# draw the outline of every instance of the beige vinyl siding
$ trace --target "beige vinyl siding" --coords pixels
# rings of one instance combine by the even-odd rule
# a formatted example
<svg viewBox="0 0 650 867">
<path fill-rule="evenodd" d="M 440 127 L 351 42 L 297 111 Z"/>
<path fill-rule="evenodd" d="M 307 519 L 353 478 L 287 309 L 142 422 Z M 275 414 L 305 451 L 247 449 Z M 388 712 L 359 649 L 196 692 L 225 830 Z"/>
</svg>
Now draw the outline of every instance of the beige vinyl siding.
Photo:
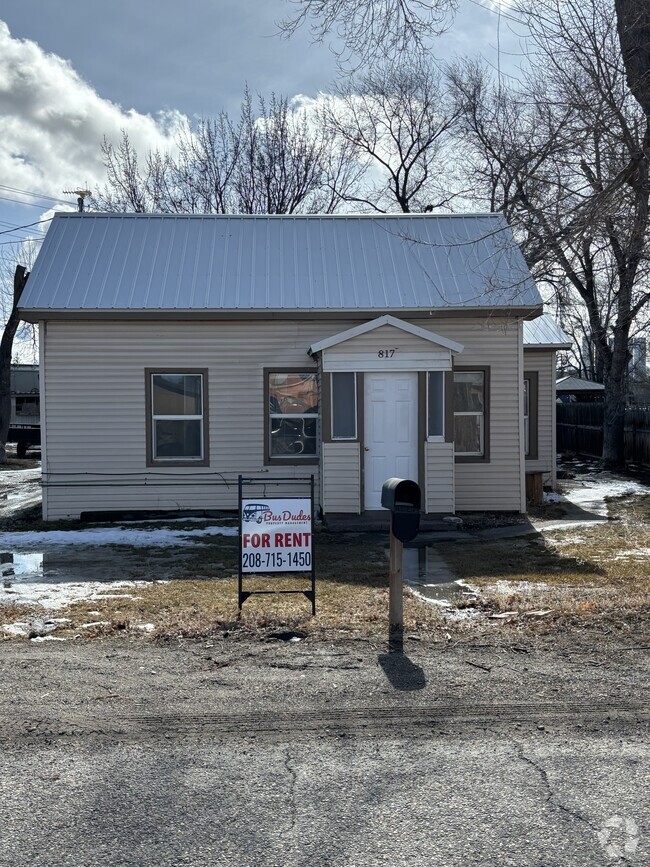
<svg viewBox="0 0 650 867">
<path fill-rule="evenodd" d="M 48 519 L 76 517 L 81 511 L 139 509 L 236 509 L 238 474 L 272 477 L 317 477 L 316 499 L 322 505 L 319 465 L 280 464 L 264 466 L 265 410 L 263 398 L 263 369 L 277 366 L 316 371 L 316 362 L 307 355 L 309 345 L 358 324 L 351 320 L 322 318 L 314 320 L 182 321 L 49 321 L 43 332 L 41 391 L 47 441 L 43 464 L 45 515 Z M 454 362 L 463 366 L 491 366 L 491 462 L 455 465 L 456 510 L 492 509 L 515 510 L 520 509 L 520 476 L 517 372 L 517 322 L 501 319 L 435 319 L 426 322 L 430 330 L 466 346 Z M 145 369 L 149 368 L 208 368 L 210 467 L 146 467 Z M 334 465 L 334 476 L 325 492 L 326 501 L 354 507 L 351 476 L 345 476 L 346 489 L 335 493 L 351 463 L 353 443 L 332 443 L 325 454 L 326 471 L 331 448 L 348 449 L 345 460 Z"/>
<path fill-rule="evenodd" d="M 388 372 L 396 370 L 404 371 L 447 370 L 451 368 L 451 355 L 449 350 L 435 345 L 420 337 L 401 330 L 391 325 L 386 325 L 352 338 L 323 351 L 323 370 L 328 371 L 374 371 Z M 379 351 L 386 353 L 388 349 L 388 354 L 378 355 Z M 394 355 L 389 354 L 394 349 Z"/>
<path fill-rule="evenodd" d="M 543 472 L 545 481 L 553 481 L 555 469 L 554 407 L 555 396 L 554 387 L 556 373 L 555 368 L 555 350 L 524 350 L 524 372 L 538 372 L 538 456 L 536 460 L 526 459 L 526 470 Z"/>
<path fill-rule="evenodd" d="M 360 514 L 360 447 L 358 442 L 336 442 L 322 444 L 323 455 L 322 459 L 323 477 L 323 510 L 325 514 L 332 513 L 343 513 Z"/>
<path fill-rule="evenodd" d="M 237 509 L 237 475 L 307 477 L 313 473 L 317 480 L 316 501 L 320 502 L 318 465 L 290 464 L 264 466 L 265 410 L 263 403 L 263 368 L 277 366 L 316 371 L 316 363 L 306 355 L 310 344 L 340 329 L 338 322 L 261 321 L 245 322 L 49 321 L 44 349 L 45 369 L 44 390 L 47 402 L 47 449 L 43 472 L 47 493 L 47 519 L 77 517 L 81 511 L 125 509 Z M 146 467 L 145 373 L 145 368 L 208 368 L 210 467 Z M 345 321 L 341 327 L 350 327 L 353 323 Z"/>
<path fill-rule="evenodd" d="M 430 513 L 454 513 L 454 448 L 453 443 L 443 442 L 426 442 L 425 447 L 425 512 Z"/>
<path fill-rule="evenodd" d="M 491 510 L 498 511 L 520 511 L 522 507 L 522 476 L 520 436 L 519 335 L 521 324 L 515 319 L 443 319 L 436 321 L 435 315 L 428 326 L 434 332 L 463 344 L 464 352 L 454 357 L 454 365 L 465 368 L 489 366 L 490 370 L 490 462 L 455 462 L 455 511 Z"/>
</svg>

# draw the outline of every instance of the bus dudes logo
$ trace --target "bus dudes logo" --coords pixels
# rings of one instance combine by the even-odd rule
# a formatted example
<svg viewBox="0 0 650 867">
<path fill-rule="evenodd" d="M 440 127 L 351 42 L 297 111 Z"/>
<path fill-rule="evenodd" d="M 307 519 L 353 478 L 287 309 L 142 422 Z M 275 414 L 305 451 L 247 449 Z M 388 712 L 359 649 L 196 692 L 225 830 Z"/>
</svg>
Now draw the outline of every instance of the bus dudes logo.
<svg viewBox="0 0 650 867">
<path fill-rule="evenodd" d="M 243 500 L 241 519 L 242 526 L 241 543 L 242 569 L 244 573 L 257 572 L 261 573 L 307 571 L 311 570 L 312 554 L 312 532 L 311 503 L 309 499 L 265 499 L 263 500 Z"/>
</svg>

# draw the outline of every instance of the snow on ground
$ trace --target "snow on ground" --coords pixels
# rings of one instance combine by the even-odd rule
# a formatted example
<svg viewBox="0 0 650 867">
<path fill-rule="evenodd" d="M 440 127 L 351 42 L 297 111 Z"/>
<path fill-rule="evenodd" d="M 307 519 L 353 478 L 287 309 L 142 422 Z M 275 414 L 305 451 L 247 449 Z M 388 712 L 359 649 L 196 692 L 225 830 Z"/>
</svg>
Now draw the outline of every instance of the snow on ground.
<svg viewBox="0 0 650 867">
<path fill-rule="evenodd" d="M 22 605 L 39 605 L 49 610 L 60 610 L 75 602 L 111 598 L 139 598 L 131 592 L 114 592 L 118 591 L 132 591 L 150 586 L 156 582 L 144 581 L 126 581 L 100 582 L 91 580 L 80 582 L 52 582 L 42 577 L 39 581 L 37 575 L 30 575 L 28 580 L 11 581 L 9 586 L 0 587 L 0 603 Z"/>
<path fill-rule="evenodd" d="M 3 517 L 8 517 L 15 513 L 39 504 L 42 496 L 40 481 L 41 477 L 41 470 L 40 466 L 32 469 L 14 470 L 0 472 L 0 504 Z"/>
<path fill-rule="evenodd" d="M 0 533 L 0 550 L 14 550 L 26 548 L 41 548 L 45 546 L 78 545 L 125 545 L 135 547 L 170 547 L 187 546 L 202 541 L 202 537 L 218 535 L 235 536 L 239 533 L 237 527 L 223 527 L 211 526 L 195 530 L 153 529 L 134 529 L 118 526 L 114 527 L 54 531 L 14 532 Z"/>
<path fill-rule="evenodd" d="M 575 479 L 568 483 L 565 497 L 576 506 L 594 514 L 602 516 L 608 516 L 607 498 L 613 498 L 646 494 L 650 494 L 650 488 L 645 484 L 608 473 L 603 472 Z"/>
</svg>

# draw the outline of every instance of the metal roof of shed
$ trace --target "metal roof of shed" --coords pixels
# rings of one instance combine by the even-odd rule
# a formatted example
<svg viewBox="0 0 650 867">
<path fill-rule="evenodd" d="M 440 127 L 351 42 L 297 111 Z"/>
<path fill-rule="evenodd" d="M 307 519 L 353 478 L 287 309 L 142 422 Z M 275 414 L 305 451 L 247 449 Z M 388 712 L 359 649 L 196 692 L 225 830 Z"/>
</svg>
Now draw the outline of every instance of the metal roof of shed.
<svg viewBox="0 0 650 867">
<path fill-rule="evenodd" d="M 570 375 L 558 379 L 556 382 L 556 390 L 560 392 L 596 392 L 604 390 L 604 385 L 597 382 L 585 380 L 576 376 Z"/>
<path fill-rule="evenodd" d="M 572 345 L 572 340 L 560 327 L 551 314 L 544 314 L 538 318 L 523 322 L 523 341 L 525 349 L 570 349 Z"/>
<path fill-rule="evenodd" d="M 329 311 L 413 311 L 447 308 L 479 308 L 512 307 L 536 312 L 541 304 L 539 293 L 505 219 L 500 215 L 335 215 L 294 216 L 91 214 L 56 214 L 21 299 L 22 316 L 31 320 L 74 312 L 101 315 L 135 312 L 170 313 Z"/>
</svg>

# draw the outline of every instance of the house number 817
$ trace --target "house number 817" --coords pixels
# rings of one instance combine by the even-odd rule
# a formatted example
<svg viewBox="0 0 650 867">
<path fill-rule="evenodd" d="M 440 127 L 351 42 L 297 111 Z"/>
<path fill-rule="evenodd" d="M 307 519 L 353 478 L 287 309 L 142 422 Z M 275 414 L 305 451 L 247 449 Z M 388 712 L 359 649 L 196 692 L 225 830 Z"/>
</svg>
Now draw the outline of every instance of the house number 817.
<svg viewBox="0 0 650 867">
<path fill-rule="evenodd" d="M 396 349 L 394 348 L 387 349 L 380 349 L 377 354 L 379 358 L 391 358 L 395 355 Z"/>
</svg>

